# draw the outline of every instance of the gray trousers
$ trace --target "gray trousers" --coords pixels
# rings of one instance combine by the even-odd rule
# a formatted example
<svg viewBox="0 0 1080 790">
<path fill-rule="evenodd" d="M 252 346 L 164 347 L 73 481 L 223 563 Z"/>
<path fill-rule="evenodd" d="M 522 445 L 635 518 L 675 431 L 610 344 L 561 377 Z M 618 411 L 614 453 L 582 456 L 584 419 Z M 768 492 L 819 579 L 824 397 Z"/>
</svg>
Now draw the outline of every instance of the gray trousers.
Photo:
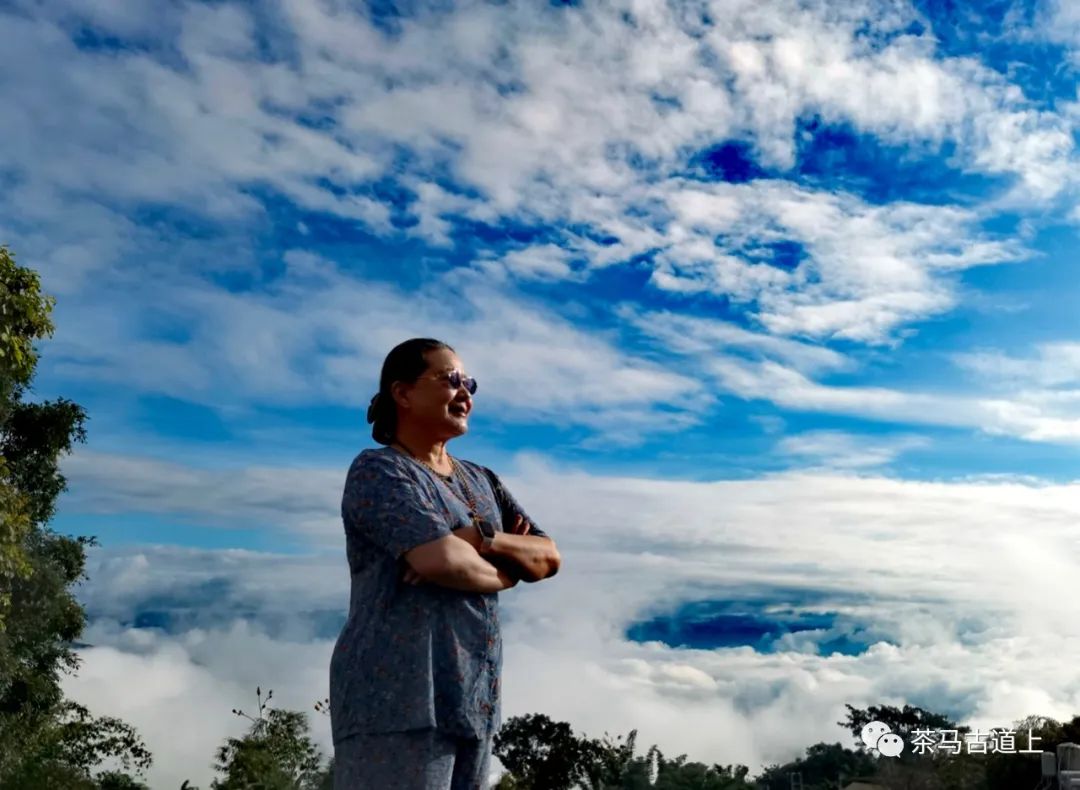
<svg viewBox="0 0 1080 790">
<path fill-rule="evenodd" d="M 458 737 L 430 728 L 391 733 L 355 735 L 334 744 L 334 790 L 487 790 L 492 739 L 479 740 Z"/>
</svg>

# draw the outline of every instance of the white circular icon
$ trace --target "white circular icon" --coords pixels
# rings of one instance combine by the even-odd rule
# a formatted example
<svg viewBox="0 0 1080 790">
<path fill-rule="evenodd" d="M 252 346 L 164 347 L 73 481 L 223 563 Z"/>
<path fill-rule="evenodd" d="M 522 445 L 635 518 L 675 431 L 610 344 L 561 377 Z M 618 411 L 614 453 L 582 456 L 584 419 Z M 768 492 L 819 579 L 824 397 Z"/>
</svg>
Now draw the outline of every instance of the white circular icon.
<svg viewBox="0 0 1080 790">
<path fill-rule="evenodd" d="M 884 723 L 879 721 L 871 721 L 862 727 L 861 737 L 865 745 L 870 748 L 877 748 L 877 744 L 882 735 L 891 732 L 890 727 Z"/>
<path fill-rule="evenodd" d="M 905 744 L 902 738 L 897 733 L 887 732 L 878 739 L 876 748 L 882 755 L 890 757 L 897 757 L 903 752 Z"/>
</svg>

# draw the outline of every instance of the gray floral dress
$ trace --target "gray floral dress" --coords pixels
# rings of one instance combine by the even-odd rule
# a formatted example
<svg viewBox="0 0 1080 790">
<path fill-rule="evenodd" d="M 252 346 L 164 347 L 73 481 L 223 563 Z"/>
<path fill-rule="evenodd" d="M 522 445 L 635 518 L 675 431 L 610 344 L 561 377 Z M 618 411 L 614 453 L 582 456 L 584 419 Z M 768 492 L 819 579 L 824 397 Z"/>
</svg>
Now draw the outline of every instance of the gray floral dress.
<svg viewBox="0 0 1080 790">
<path fill-rule="evenodd" d="M 501 727 L 499 683 L 502 655 L 497 593 L 477 593 L 453 590 L 428 583 L 413 585 L 403 582 L 405 551 L 451 534 L 453 530 L 470 524 L 461 486 L 391 447 L 362 450 L 348 470 L 342 504 L 351 587 L 349 615 L 336 644 L 330 666 L 331 724 L 335 744 L 352 737 L 432 728 L 442 734 L 486 741 Z M 458 463 L 475 498 L 480 516 L 502 530 L 504 520 L 524 511 L 487 468 L 459 459 Z M 530 535 L 546 536 L 533 524 Z"/>
</svg>

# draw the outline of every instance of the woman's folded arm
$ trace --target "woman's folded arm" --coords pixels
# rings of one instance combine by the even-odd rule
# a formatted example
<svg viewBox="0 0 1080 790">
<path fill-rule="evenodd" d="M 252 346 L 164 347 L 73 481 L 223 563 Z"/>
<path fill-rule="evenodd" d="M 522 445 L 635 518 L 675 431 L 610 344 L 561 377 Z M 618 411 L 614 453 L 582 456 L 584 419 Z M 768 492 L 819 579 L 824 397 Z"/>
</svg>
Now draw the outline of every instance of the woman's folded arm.
<svg viewBox="0 0 1080 790">
<path fill-rule="evenodd" d="M 409 566 L 424 580 L 447 588 L 476 592 L 498 592 L 515 586 L 518 580 L 515 576 L 498 567 L 481 556 L 469 542 L 454 534 L 415 547 L 404 554 L 405 559 Z"/>
</svg>

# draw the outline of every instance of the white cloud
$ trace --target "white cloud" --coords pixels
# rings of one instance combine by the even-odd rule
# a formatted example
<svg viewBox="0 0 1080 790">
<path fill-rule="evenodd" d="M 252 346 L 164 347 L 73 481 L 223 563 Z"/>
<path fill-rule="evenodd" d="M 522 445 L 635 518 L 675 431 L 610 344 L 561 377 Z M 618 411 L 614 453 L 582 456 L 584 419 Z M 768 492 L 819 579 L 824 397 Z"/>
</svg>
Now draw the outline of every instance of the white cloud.
<svg viewBox="0 0 1080 790">
<path fill-rule="evenodd" d="M 668 311 L 641 311 L 624 304 L 616 310 L 620 317 L 649 338 L 662 342 L 665 348 L 681 354 L 704 356 L 714 354 L 741 353 L 760 358 L 778 359 L 804 372 L 839 371 L 851 369 L 854 365 L 852 360 L 837 352 L 821 346 L 748 330 L 728 322 L 686 316 Z"/>
<path fill-rule="evenodd" d="M 313 710 L 313 703 L 326 696 L 326 677 L 332 643 L 325 641 L 300 642 L 271 637 L 239 620 L 220 630 L 194 629 L 173 637 L 153 630 L 122 628 L 106 620 L 93 623 L 84 636 L 97 646 L 79 651 L 83 662 L 78 675 L 65 681 L 66 691 L 99 715 L 119 716 L 135 727 L 154 756 L 154 763 L 147 775 L 151 787 L 179 787 L 185 779 L 199 787 L 209 787 L 216 749 L 229 737 L 240 737 L 251 723 L 229 712 L 236 707 L 253 716 L 257 709 L 256 686 L 273 691 L 272 707 L 306 711 L 315 740 L 326 757 L 333 751 L 326 717 Z"/>
<path fill-rule="evenodd" d="M 79 512 L 100 514 L 149 513 L 177 516 L 219 526 L 241 527 L 265 534 L 269 530 L 278 529 L 305 536 L 312 542 L 336 546 L 341 543 L 340 518 L 340 500 L 345 471 L 283 467 L 199 468 L 151 458 L 107 454 L 81 450 L 66 458 L 62 467 L 72 486 L 71 496 L 65 500 L 65 508 L 72 507 Z"/>
<path fill-rule="evenodd" d="M 970 59 L 939 57 L 930 37 L 904 33 L 915 12 L 899 4 L 716 3 L 693 7 L 643 3 L 562 9 L 526 4 L 467 4 L 404 21 L 389 38 L 344 5 L 288 0 L 272 7 L 178 3 L 148 11 L 108 0 L 0 12 L 10 67 L 0 77 L 8 121 L 0 135 L 0 231 L 64 298 L 44 365 L 50 374 L 136 393 L 161 393 L 228 410 L 313 403 L 366 404 L 383 354 L 406 336 L 439 335 L 455 345 L 483 388 L 477 407 L 517 420 L 593 429 L 605 446 L 695 427 L 716 401 L 697 373 L 624 348 L 616 331 L 591 331 L 509 288 L 580 276 L 579 259 L 598 269 L 638 257 L 667 295 L 724 297 L 748 313 L 752 329 L 624 305 L 617 314 L 627 326 L 690 358 L 726 392 L 799 410 L 979 429 L 1037 440 L 1077 440 L 1080 421 L 1065 345 L 1036 359 L 967 358 L 970 369 L 1004 366 L 1016 382 L 1033 375 L 1039 387 L 992 397 L 830 384 L 814 377 L 852 369 L 853 361 L 822 342 L 891 343 L 909 322 L 954 308 L 953 278 L 966 268 L 1021 259 L 1027 251 L 979 230 L 996 206 L 882 204 L 785 181 L 798 117 L 815 116 L 932 158 L 954 141 L 956 168 L 1017 179 L 1009 198 L 1027 212 L 1075 185 L 1074 110 L 1036 111 L 1006 79 Z M 594 734 L 640 727 L 641 741 L 711 762 L 780 760 L 812 741 L 838 739 L 842 703 L 915 702 L 995 724 L 1031 712 L 1071 716 L 1080 700 L 1070 656 L 1080 648 L 1074 604 L 1059 592 L 1076 574 L 1076 487 L 982 482 L 946 485 L 812 473 L 708 484 L 589 477 L 523 461 L 513 490 L 561 546 L 567 566 L 554 581 L 507 593 L 506 714 L 543 711 Z M 347 600 L 345 559 L 143 548 L 95 555 L 84 597 L 98 616 L 73 694 L 137 723 L 159 755 L 156 782 L 172 787 L 204 768 L 255 683 L 274 685 L 281 701 L 302 708 L 324 695 L 328 644 L 319 629 Z M 341 547 L 337 503 L 343 470 L 272 468 L 195 469 L 148 459 L 80 453 L 67 461 L 78 513 L 147 513 L 293 533 L 317 548 Z M 410 235 L 449 248 L 459 219 L 563 228 L 553 245 L 494 255 L 410 294 L 299 250 L 283 255 L 285 274 L 262 273 L 266 194 L 355 224 L 358 233 Z M 624 640 L 624 625 L 681 600 L 750 596 L 836 613 L 881 640 L 860 657 L 815 655 L 830 632 L 790 638 L 787 653 L 678 650 Z M 684 173 L 688 156 L 722 139 L 743 139 L 771 177 L 739 186 L 695 182 Z M 862 470 L 903 450 L 818 433 L 789 438 L 781 449 Z M 139 608 L 181 612 L 172 635 L 122 627 Z M 398 231 L 382 180 L 415 192 L 414 226 Z M 133 47 L 75 47 L 69 34 L 83 26 L 134 40 Z M 204 279 L 224 272 L 251 276 L 252 290 L 233 293 Z M 807 254 L 798 269 L 769 258 L 781 241 Z M 483 284 L 484 262 L 508 274 L 500 289 Z"/>
<path fill-rule="evenodd" d="M 573 256 L 571 252 L 557 245 L 551 243 L 509 251 L 496 261 L 484 261 L 479 264 L 479 269 L 500 280 L 506 274 L 525 280 L 560 281 L 584 280 L 582 273 L 573 266 Z"/>
<path fill-rule="evenodd" d="M 1033 355 L 1018 357 L 995 351 L 975 351 L 955 354 L 953 358 L 957 365 L 974 373 L 987 382 L 997 386 L 1023 390 L 1029 388 L 1057 388 L 1080 384 L 1080 343 L 1068 341 L 1038 344 Z"/>
<path fill-rule="evenodd" d="M 588 426 L 623 443 L 634 443 L 645 433 L 675 430 L 694 424 L 715 400 L 700 382 L 619 349 L 612 338 L 590 333 L 550 309 L 488 284 L 475 273 L 459 271 L 410 293 L 393 286 L 349 277 L 328 262 L 307 254 L 288 254 L 288 271 L 258 294 L 234 294 L 193 282 L 172 284 L 168 304 L 162 305 L 140 287 L 125 295 L 132 309 L 118 313 L 115 290 L 86 303 L 60 326 L 47 354 L 48 369 L 58 377 L 90 379 L 186 399 L 218 408 L 315 402 L 364 405 L 375 389 L 383 357 L 395 344 L 416 336 L 438 337 L 456 348 L 471 373 L 482 382 L 476 405 L 508 421 L 530 421 L 565 426 Z M 183 327 L 184 340 L 160 339 L 160 326 Z M 671 404 L 667 417 L 654 413 L 657 404 Z"/>
<path fill-rule="evenodd" d="M 729 296 L 737 303 L 749 303 L 749 313 L 772 333 L 875 343 L 888 342 L 896 329 L 916 319 L 948 310 L 956 302 L 947 276 L 970 267 L 1023 259 L 1028 253 L 1016 243 L 980 239 L 971 229 L 979 218 L 970 210 L 903 203 L 875 207 L 852 196 L 805 189 L 784 182 L 763 180 L 747 184 L 671 184 L 664 231 L 655 233 L 648 246 L 660 249 L 652 282 L 662 289 L 685 293 L 703 292 Z M 777 260 L 769 245 L 794 242 L 807 259 L 799 265 Z M 660 217 L 648 217 L 652 226 L 660 222 Z"/>
<path fill-rule="evenodd" d="M 783 455 L 804 459 L 826 468 L 846 470 L 880 467 L 891 463 L 904 452 L 927 446 L 929 442 L 925 438 L 916 436 L 855 436 L 844 432 L 823 430 L 807 432 L 786 437 L 777 443 L 777 451 Z"/>
<path fill-rule="evenodd" d="M 1068 46 L 1074 66 L 1080 65 L 1080 13 L 1075 4 L 1065 0 L 1047 0 L 1039 5 L 1039 24 L 1038 32 L 1049 41 L 1061 43 Z"/>
<path fill-rule="evenodd" d="M 875 386 L 824 383 L 813 377 L 851 368 L 855 361 L 834 352 L 789 340 L 760 335 L 720 322 L 660 312 L 636 314 L 632 309 L 623 309 L 621 314 L 646 336 L 657 340 L 668 350 L 686 358 L 700 371 L 714 380 L 721 391 L 746 400 L 761 400 L 795 412 L 836 414 L 895 424 L 944 426 L 971 429 L 1038 442 L 1077 443 L 1080 439 L 1080 394 L 1075 388 L 1049 389 L 1009 389 L 986 392 L 962 388 L 923 391 Z M 980 372 L 999 368 L 1006 377 L 1009 370 L 1027 372 L 1026 362 L 1001 363 L 1000 355 L 973 354 L 956 356 L 956 362 Z M 1046 346 L 1047 362 L 1034 363 L 1040 370 L 1068 376 L 1072 345 L 1065 343 Z"/>
<path fill-rule="evenodd" d="M 758 480 L 697 483 L 606 477 L 556 470 L 542 459 L 525 457 L 504 477 L 527 510 L 559 543 L 565 566 L 555 579 L 504 593 L 504 717 L 541 711 L 593 736 L 640 729 L 639 743 L 704 761 L 761 763 L 788 759 L 811 742 L 847 739 L 836 726 L 845 704 L 911 703 L 959 716 L 972 725 L 1002 724 L 1035 712 L 1066 719 L 1080 710 L 1080 690 L 1070 658 L 1080 646 L 1075 603 L 1060 591 L 1080 570 L 1074 526 L 1079 515 L 1076 484 L 931 483 L 831 474 L 787 474 Z M 345 616 L 348 576 L 343 556 L 271 556 L 254 553 L 143 547 L 94 551 L 83 596 L 99 618 L 88 634 L 87 669 L 68 688 L 101 712 L 125 716 L 140 728 L 158 754 L 158 781 L 175 784 L 207 763 L 214 743 L 243 724 L 228 715 L 229 707 L 247 705 L 254 684 L 273 687 L 282 704 L 303 709 L 326 694 L 329 641 L 312 626 L 327 613 Z M 757 613 L 777 609 L 838 614 L 834 628 L 787 639 L 777 653 L 759 654 L 748 648 L 701 650 L 626 641 L 626 626 L 687 602 L 709 600 Z M 122 627 L 137 611 L 170 609 L 193 618 L 172 635 Z M 862 627 L 872 647 L 860 656 L 818 656 L 815 644 Z"/>
<path fill-rule="evenodd" d="M 913 392 L 879 387 L 826 385 L 812 380 L 795 370 L 770 361 L 750 362 L 730 357 L 718 356 L 704 363 L 726 389 L 746 399 L 762 399 L 791 410 L 852 415 L 886 422 L 973 428 L 991 434 L 1012 436 L 1032 441 L 1074 443 L 1080 440 L 1080 413 L 1076 408 L 1079 398 L 1073 394 L 1063 398 L 1013 396 L 996 398 L 967 394 L 942 394 L 931 392 Z"/>
<path fill-rule="evenodd" d="M 953 139 L 958 167 L 1015 175 L 1033 198 L 1049 198 L 1066 187 L 1074 173 L 1070 120 L 1031 108 L 1013 85 L 972 59 L 940 57 L 930 36 L 904 33 L 917 14 L 908 6 L 867 1 L 843 7 L 792 2 L 707 4 L 693 10 L 647 4 L 573 8 L 467 3 L 451 11 L 426 11 L 401 22 L 397 36 L 382 35 L 364 16 L 334 4 L 288 1 L 259 15 L 247 7 L 177 4 L 147 46 L 110 52 L 74 46 L 68 33 L 86 24 L 142 40 L 153 32 L 144 15 L 101 0 L 86 8 L 64 5 L 30 18 L 6 13 L 0 20 L 18 69 L 3 86 L 13 121 L 0 140 L 4 166 L 17 176 L 5 200 L 15 241 L 25 240 L 27 202 L 67 203 L 65 218 L 107 206 L 169 205 L 214 218 L 255 222 L 262 208 L 252 191 L 273 190 L 304 209 L 337 215 L 377 234 L 394 233 L 391 207 L 372 185 L 391 178 L 416 192 L 414 234 L 446 246 L 455 217 L 588 226 L 619 241 L 605 246 L 580 238 L 577 251 L 598 267 L 656 248 L 656 285 L 684 293 L 701 289 L 743 300 L 762 298 L 761 317 L 770 331 L 878 342 L 903 323 L 947 309 L 952 303 L 942 270 L 1014 259 L 1018 249 L 983 239 L 974 224 L 978 217 L 947 206 L 862 206 L 857 200 L 775 184 L 734 190 L 743 225 L 727 221 L 716 194 L 679 178 L 689 154 L 724 138 L 748 139 L 764 162 L 783 168 L 791 164 L 797 118 L 815 115 L 915 149 Z M 756 242 L 790 239 L 806 244 L 811 266 L 799 276 L 752 263 L 753 251 L 737 239 Z M 526 278 L 581 275 L 550 249 L 512 253 L 504 262 Z M 695 216 L 737 238 L 717 249 L 704 236 L 642 223 L 642 206 L 652 218 L 668 215 L 684 226 Z M 121 251 L 107 248 L 74 264 L 31 245 L 61 275 L 110 265 Z M 59 226 L 60 237 L 77 244 L 81 235 Z M 393 153 L 403 145 L 411 149 L 406 164 Z M 442 186 L 458 180 L 468 198 Z"/>
<path fill-rule="evenodd" d="M 558 314 L 514 289 L 573 280 L 637 256 L 665 296 L 726 298 L 754 328 L 744 335 L 717 326 L 680 339 L 677 313 L 665 316 L 666 343 L 732 346 L 741 358 L 717 357 L 713 373 L 728 392 L 799 408 L 919 422 L 931 421 L 1054 441 L 1078 436 L 1070 405 L 1048 397 L 972 399 L 829 387 L 809 377 L 854 364 L 819 343 L 896 344 L 910 323 L 956 307 L 955 277 L 968 268 L 1023 259 L 1028 253 L 1019 240 L 999 240 L 980 231 L 984 209 L 900 202 L 882 205 L 773 177 L 744 184 L 705 183 L 685 177 L 687 157 L 722 138 L 744 138 L 765 164 L 789 162 L 795 118 L 812 112 L 917 150 L 954 138 L 962 166 L 1018 173 L 1039 195 L 1054 192 L 1054 174 L 1070 173 L 1061 117 L 1033 111 L 1002 78 L 969 60 L 938 57 L 929 39 L 903 34 L 913 13 L 869 2 L 843 9 L 782 2 L 730 6 L 708 27 L 687 10 L 635 5 L 631 25 L 613 8 L 557 9 L 478 5 L 403 21 L 398 35 L 386 37 L 358 14 L 322 3 L 286 2 L 269 15 L 236 6 L 177 5 L 157 31 L 134 11 L 125 27 L 115 4 L 103 2 L 36 15 L 0 15 L 19 72 L 3 84 L 14 117 L 0 148 L 13 177 L 2 229 L 65 298 L 45 369 L 64 380 L 170 395 L 222 409 L 321 402 L 364 404 L 385 350 L 405 337 L 423 334 L 450 339 L 484 383 L 482 396 L 504 419 L 592 429 L 585 443 L 627 446 L 698 425 L 716 400 L 698 380 L 621 348 L 617 331 L 590 332 L 571 322 L 572 303 Z M 387 177 L 415 195 L 411 233 L 435 245 L 450 246 L 458 219 L 561 226 L 562 236 L 529 248 L 481 250 L 472 270 L 425 280 L 416 293 L 345 273 L 302 249 L 283 253 L 286 271 L 278 278 L 260 268 L 265 254 L 247 231 L 266 219 L 254 192 L 275 191 L 302 208 L 348 218 L 371 233 L 391 233 L 394 211 L 372 184 Z M 140 39 L 146 46 L 115 51 L 75 47 L 68 35 L 77 20 Z M 143 204 L 175 208 L 218 229 L 201 239 L 132 215 Z M 207 284 L 205 274 L 250 274 L 253 288 L 239 293 Z M 625 305 L 617 315 L 633 330 L 650 311 Z M 797 267 L 775 257 L 777 243 L 805 258 Z M 183 329 L 171 340 L 161 325 Z"/>
</svg>

